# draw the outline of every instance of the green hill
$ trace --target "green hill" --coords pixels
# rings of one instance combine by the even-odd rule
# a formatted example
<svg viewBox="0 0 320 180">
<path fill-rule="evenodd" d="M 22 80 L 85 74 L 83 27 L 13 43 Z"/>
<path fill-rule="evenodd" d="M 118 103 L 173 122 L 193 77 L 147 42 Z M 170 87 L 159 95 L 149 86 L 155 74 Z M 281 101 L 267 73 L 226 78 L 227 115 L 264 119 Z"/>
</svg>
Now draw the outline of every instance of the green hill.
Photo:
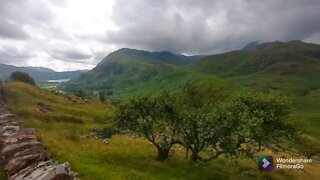
<svg viewBox="0 0 320 180">
<path fill-rule="evenodd" d="M 169 52 L 158 52 L 154 53 L 129 49 L 121 49 L 109 55 L 92 70 L 78 78 L 65 84 L 61 88 L 70 92 L 74 92 L 81 89 L 93 91 L 98 90 L 106 90 L 113 91 L 113 98 L 119 98 L 132 95 L 139 93 L 153 92 L 160 89 L 177 90 L 190 81 L 207 81 L 216 82 L 223 81 L 223 84 L 241 85 L 235 88 L 244 88 L 248 87 L 254 90 L 258 90 L 267 91 L 277 89 L 283 89 L 291 93 L 302 94 L 311 89 L 315 89 L 320 88 L 319 78 L 320 72 L 320 45 L 304 43 L 300 41 L 291 41 L 289 42 L 279 42 L 265 43 L 258 46 L 256 50 L 252 51 L 235 51 L 217 55 L 207 56 L 190 56 L 176 55 Z M 272 82 L 270 86 L 263 83 Z"/>
<path fill-rule="evenodd" d="M 135 92 L 135 88 L 140 89 L 146 85 L 149 85 L 153 87 L 158 83 L 166 85 L 172 81 L 172 83 L 178 83 L 183 80 L 180 78 L 187 75 L 189 70 L 184 68 L 186 65 L 197 61 L 206 56 L 189 56 L 179 55 L 168 52 L 150 52 L 131 49 L 121 49 L 110 54 L 95 67 L 94 69 L 83 75 L 79 78 L 71 81 L 62 86 L 63 90 L 74 92 L 79 89 L 94 90 L 112 90 L 115 95 L 130 94 L 131 90 Z"/>
<path fill-rule="evenodd" d="M 242 51 L 238 51 L 217 55 L 210 56 L 196 63 L 196 65 L 199 69 L 199 71 L 226 76 L 235 76 L 251 74 L 272 74 L 281 75 L 292 74 L 304 76 L 307 75 L 315 75 L 320 73 L 319 69 L 320 57 L 320 45 L 304 43 L 300 41 L 292 41 L 286 43 L 280 42 L 266 43 L 261 45 L 254 51 L 250 52 Z"/>
</svg>

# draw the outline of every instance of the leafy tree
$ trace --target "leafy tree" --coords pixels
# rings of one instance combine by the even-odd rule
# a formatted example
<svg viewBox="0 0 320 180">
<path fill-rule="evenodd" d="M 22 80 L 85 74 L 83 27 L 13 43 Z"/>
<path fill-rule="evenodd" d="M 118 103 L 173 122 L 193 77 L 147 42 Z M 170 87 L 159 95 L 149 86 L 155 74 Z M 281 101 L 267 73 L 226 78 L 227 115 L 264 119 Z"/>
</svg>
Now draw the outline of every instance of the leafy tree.
<svg viewBox="0 0 320 180">
<path fill-rule="evenodd" d="M 287 100 L 278 94 L 264 95 L 255 93 L 253 94 L 243 94 L 237 95 L 227 102 L 212 104 L 204 104 L 196 108 L 187 108 L 179 113 L 182 137 L 181 141 L 184 146 L 192 151 L 195 160 L 208 161 L 216 158 L 223 153 L 227 156 L 235 156 L 244 153 L 251 156 L 254 152 L 260 151 L 262 146 L 267 146 L 285 139 L 291 140 L 297 137 L 299 133 L 290 115 L 291 111 Z M 208 151 L 211 153 L 206 153 Z"/>
<path fill-rule="evenodd" d="M 292 110 L 289 103 L 288 99 L 287 99 L 279 94 L 274 93 L 268 95 L 264 95 L 260 93 L 256 93 L 250 94 L 242 94 L 235 96 L 229 105 L 227 110 L 230 112 L 230 118 L 233 118 L 241 123 L 236 130 L 237 134 L 236 135 L 241 139 L 250 138 L 257 145 L 259 150 L 261 150 L 261 146 L 279 142 L 284 139 L 293 140 L 299 137 L 300 133 L 297 128 L 295 120 L 291 117 Z"/>
<path fill-rule="evenodd" d="M 99 98 L 102 103 L 104 103 L 106 100 L 106 95 L 105 91 L 101 90 L 103 91 L 99 91 Z"/>
<path fill-rule="evenodd" d="M 120 106 L 117 119 L 117 123 L 118 127 L 136 132 L 144 136 L 157 148 L 158 152 L 156 159 L 160 161 L 163 161 L 168 158 L 169 151 L 174 144 L 177 143 L 178 129 L 179 122 L 177 122 L 178 118 L 176 118 L 176 111 L 174 107 L 175 97 L 170 95 L 168 92 L 165 92 L 160 95 L 156 97 L 138 97 L 130 100 L 130 102 Z"/>
<path fill-rule="evenodd" d="M 77 91 L 75 95 L 83 100 L 84 100 L 84 99 L 86 96 L 86 92 L 83 90 L 81 89 Z"/>
<path fill-rule="evenodd" d="M 214 114 L 212 113 L 216 104 L 223 99 L 221 88 L 216 86 L 210 85 L 204 85 L 198 84 L 192 83 L 194 84 L 189 84 L 184 88 L 182 93 L 180 94 L 176 105 L 179 112 L 180 123 L 181 143 L 186 147 L 187 151 L 191 150 L 192 154 L 191 159 L 195 161 L 200 158 L 197 154 L 207 148 L 212 140 L 214 132 L 211 130 L 219 125 L 219 122 L 215 123 Z"/>
<path fill-rule="evenodd" d="M 35 81 L 26 73 L 17 71 L 15 72 L 13 72 L 10 77 L 11 80 L 24 82 L 32 85 L 35 85 Z"/>
<path fill-rule="evenodd" d="M 192 84 L 186 87 L 180 95 L 176 96 L 169 95 L 169 93 L 163 93 L 159 96 L 153 97 L 140 97 L 132 99 L 127 103 L 120 106 L 117 119 L 117 123 L 118 127 L 136 132 L 146 137 L 158 150 L 157 160 L 163 161 L 168 158 L 168 154 L 171 147 L 175 144 L 180 144 L 192 152 L 192 161 L 200 160 L 205 162 L 216 158 L 223 154 L 227 157 L 240 155 L 244 154 L 249 156 L 265 147 L 287 140 L 297 139 L 300 135 L 291 116 L 291 109 L 287 99 L 278 94 L 271 94 L 267 95 L 256 93 L 239 94 L 232 97 L 227 101 L 220 89 L 213 86 L 200 86 Z"/>
</svg>

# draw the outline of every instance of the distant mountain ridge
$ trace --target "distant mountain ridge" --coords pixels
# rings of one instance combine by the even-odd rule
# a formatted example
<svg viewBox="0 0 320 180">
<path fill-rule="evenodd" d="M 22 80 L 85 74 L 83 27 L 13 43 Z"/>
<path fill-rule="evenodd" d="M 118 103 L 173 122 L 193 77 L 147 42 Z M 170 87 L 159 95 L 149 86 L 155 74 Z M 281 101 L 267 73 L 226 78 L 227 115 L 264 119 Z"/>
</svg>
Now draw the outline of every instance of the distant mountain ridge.
<svg viewBox="0 0 320 180">
<path fill-rule="evenodd" d="M 72 79 L 78 77 L 82 74 L 88 71 L 86 70 L 69 71 L 61 72 L 57 72 L 51 69 L 43 67 L 20 67 L 11 65 L 1 64 L 0 65 L 0 79 L 2 79 L 4 80 L 9 78 L 12 72 L 19 71 L 28 73 L 33 79 L 39 82 L 40 81 L 45 81 L 55 79 Z"/>
<path fill-rule="evenodd" d="M 258 45 L 255 50 L 245 51 L 241 50 L 229 52 L 221 54 L 206 56 L 189 56 L 178 55 L 168 52 L 152 52 L 130 49 L 121 49 L 110 54 L 104 59 L 93 69 L 77 78 L 62 85 L 61 88 L 67 91 L 72 92 L 82 89 L 91 91 L 100 90 L 111 90 L 115 92 L 113 96 L 121 96 L 125 94 L 129 95 L 134 93 L 143 92 L 153 92 L 160 89 L 176 90 L 182 87 L 187 83 L 191 81 L 199 81 L 204 79 L 206 81 L 218 81 L 217 78 L 224 81 L 226 79 L 247 78 L 242 82 L 235 81 L 230 84 L 258 81 L 254 83 L 261 85 L 260 78 L 265 77 L 269 81 L 278 83 L 276 88 L 283 88 L 281 83 L 276 81 L 289 81 L 306 83 L 306 87 L 315 86 L 314 88 L 318 88 L 320 73 L 320 45 L 301 42 L 301 41 L 277 42 L 263 43 Z M 292 91 L 298 91 L 299 86 L 294 86 Z"/>
<path fill-rule="evenodd" d="M 98 66 L 109 61 L 115 62 L 116 61 L 125 61 L 125 60 L 133 62 L 135 61 L 148 63 L 153 64 L 169 64 L 182 65 L 187 64 L 191 62 L 199 60 L 207 56 L 203 55 L 187 56 L 180 54 L 175 54 L 171 52 L 167 51 L 154 52 L 150 52 L 142 50 L 139 50 L 127 48 L 123 48 L 111 53 L 105 58 L 96 66 Z"/>
</svg>

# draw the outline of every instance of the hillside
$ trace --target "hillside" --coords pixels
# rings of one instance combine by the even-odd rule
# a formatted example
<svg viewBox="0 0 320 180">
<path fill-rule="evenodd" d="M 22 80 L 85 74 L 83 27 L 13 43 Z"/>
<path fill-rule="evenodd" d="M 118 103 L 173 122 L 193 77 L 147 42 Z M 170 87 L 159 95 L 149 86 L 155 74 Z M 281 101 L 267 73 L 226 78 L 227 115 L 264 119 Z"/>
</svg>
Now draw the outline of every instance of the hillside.
<svg viewBox="0 0 320 180">
<path fill-rule="evenodd" d="M 86 70 L 71 71 L 61 72 L 57 72 L 51 69 L 46 68 L 42 67 L 21 67 L 10 65 L 0 64 L 0 79 L 2 79 L 4 80 L 9 78 L 12 72 L 19 71 L 28 73 L 32 78 L 39 82 L 41 81 L 45 81 L 55 79 L 72 79 L 78 77 L 82 74 L 86 72 Z"/>
<path fill-rule="evenodd" d="M 206 56 L 187 56 L 165 52 L 150 52 L 124 48 L 110 54 L 104 59 L 92 70 L 84 74 L 77 79 L 71 81 L 62 86 L 63 89 L 67 91 L 74 92 L 79 89 L 96 90 L 111 90 L 116 94 L 122 94 L 122 92 L 130 92 L 134 85 L 135 86 L 141 88 L 141 86 L 148 85 L 148 83 L 167 82 L 165 83 L 160 83 L 164 85 L 171 83 L 178 83 L 182 81 L 183 76 L 189 74 L 187 69 L 182 68 L 189 64 L 199 60 Z"/>
<path fill-rule="evenodd" d="M 210 56 L 196 63 L 196 65 L 199 69 L 199 71 L 224 76 L 236 76 L 252 74 L 265 74 L 288 75 L 297 75 L 301 76 L 312 75 L 316 75 L 320 73 L 319 64 L 320 66 L 320 45 L 304 43 L 300 41 L 292 41 L 285 43 L 281 42 L 265 43 L 258 46 L 256 50 L 249 52 L 238 51 L 217 55 Z"/>
<path fill-rule="evenodd" d="M 179 89 L 188 82 L 197 80 L 211 81 L 216 82 L 221 80 L 228 84 L 241 84 L 241 87 L 245 87 L 257 80 L 266 79 L 270 81 L 293 83 L 302 83 L 310 89 L 316 89 L 320 87 L 319 77 L 320 73 L 320 45 L 304 43 L 300 41 L 292 41 L 290 42 L 274 42 L 261 44 L 254 51 L 237 51 L 204 57 L 202 56 L 188 57 L 179 55 L 175 55 L 167 52 L 157 53 L 153 53 L 129 49 L 122 49 L 109 55 L 92 70 L 84 74 L 80 77 L 61 86 L 61 88 L 70 92 L 75 92 L 79 89 L 83 89 L 92 91 L 97 90 L 106 90 L 113 91 L 113 97 L 116 98 L 130 95 L 141 92 L 152 92 L 158 89 L 163 89 L 174 90 Z M 280 87 L 273 87 L 265 89 L 266 90 L 282 88 L 295 93 L 303 93 L 302 91 L 309 90 L 295 85 L 288 87 L 284 85 Z M 258 88 L 253 87 L 254 91 Z M 242 79 L 240 82 L 236 79 Z M 193 59 L 196 57 L 201 59 Z"/>
<path fill-rule="evenodd" d="M 130 134 L 121 134 L 113 136 L 108 144 L 103 144 L 103 139 L 90 136 L 97 129 L 101 129 L 109 126 L 112 122 L 107 118 L 113 115 L 114 110 L 112 106 L 102 104 L 92 100 L 85 102 L 72 96 L 67 98 L 62 96 L 54 95 L 42 89 L 22 83 L 10 83 L 4 85 L 6 101 L 10 110 L 19 116 L 23 119 L 22 123 L 23 127 L 31 127 L 36 129 L 36 133 L 41 141 L 42 141 L 52 154 L 54 159 L 62 161 L 68 161 L 72 169 L 80 174 L 80 179 L 200 179 L 294 179 L 292 178 L 301 179 L 311 176 L 319 176 L 318 165 L 306 165 L 306 172 L 288 171 L 278 170 L 271 173 L 262 173 L 257 169 L 256 160 L 239 158 L 238 160 L 224 158 L 222 157 L 208 163 L 193 163 L 185 159 L 185 152 L 183 148 L 176 146 L 170 155 L 170 160 L 163 162 L 159 162 L 154 159 L 155 149 L 147 140 Z M 291 158 L 291 154 L 279 153 L 273 157 L 286 156 Z M 264 151 L 264 155 L 269 154 L 269 151 Z"/>
</svg>

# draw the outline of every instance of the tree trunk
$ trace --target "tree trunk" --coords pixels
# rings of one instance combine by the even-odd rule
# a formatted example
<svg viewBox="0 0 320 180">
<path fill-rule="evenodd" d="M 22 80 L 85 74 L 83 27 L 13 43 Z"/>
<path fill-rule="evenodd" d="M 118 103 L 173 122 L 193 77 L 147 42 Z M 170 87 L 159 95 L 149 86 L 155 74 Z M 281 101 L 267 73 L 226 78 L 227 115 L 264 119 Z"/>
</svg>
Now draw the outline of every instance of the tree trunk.
<svg viewBox="0 0 320 180">
<path fill-rule="evenodd" d="M 167 159 L 169 155 L 169 149 L 163 148 L 156 148 L 158 149 L 158 153 L 156 159 L 156 160 L 161 161 L 163 161 Z"/>
<path fill-rule="evenodd" d="M 186 148 L 186 152 L 185 159 L 188 159 L 189 157 L 189 148 Z"/>
<path fill-rule="evenodd" d="M 194 155 L 196 154 L 192 152 L 191 159 L 193 162 L 197 162 L 197 160 L 198 160 L 196 155 Z"/>
</svg>

